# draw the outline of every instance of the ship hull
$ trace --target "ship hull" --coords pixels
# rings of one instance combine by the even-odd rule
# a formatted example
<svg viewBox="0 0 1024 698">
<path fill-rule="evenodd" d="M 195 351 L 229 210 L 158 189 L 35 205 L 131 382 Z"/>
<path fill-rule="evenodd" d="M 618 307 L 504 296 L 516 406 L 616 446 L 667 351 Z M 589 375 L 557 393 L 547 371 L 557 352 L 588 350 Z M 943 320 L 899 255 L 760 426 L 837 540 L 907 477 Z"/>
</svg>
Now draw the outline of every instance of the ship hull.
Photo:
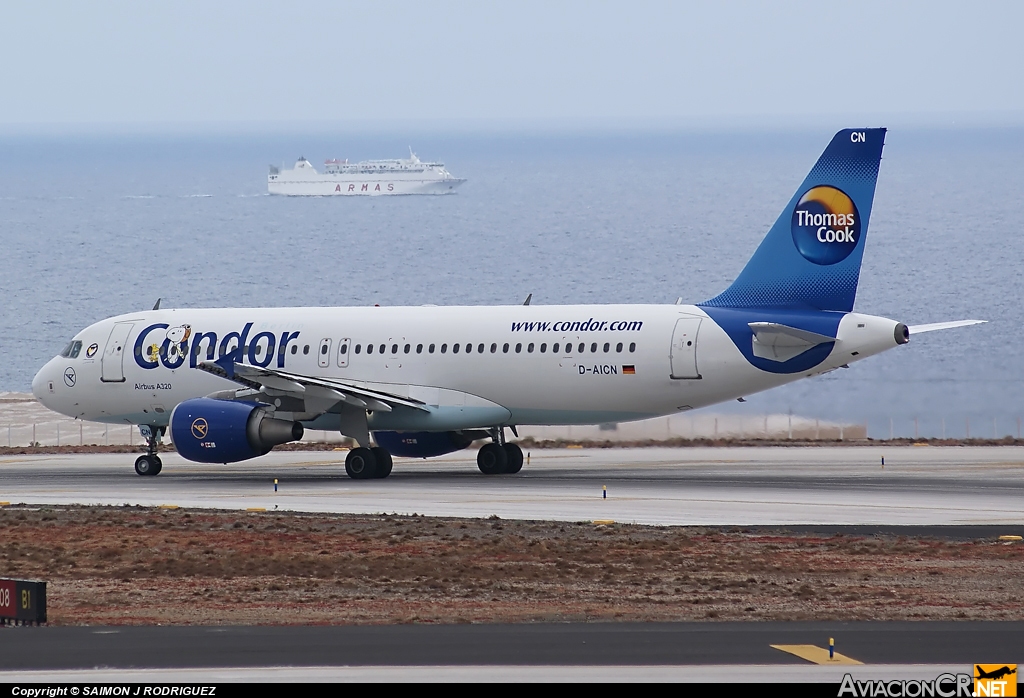
<svg viewBox="0 0 1024 698">
<path fill-rule="evenodd" d="M 272 195 L 291 196 L 377 196 L 400 195 L 440 195 L 453 194 L 465 180 L 454 178 L 431 180 L 409 180 L 385 178 L 354 181 L 337 177 L 326 176 L 322 179 L 309 179 L 290 181 L 279 178 L 268 181 L 268 193 Z"/>
</svg>

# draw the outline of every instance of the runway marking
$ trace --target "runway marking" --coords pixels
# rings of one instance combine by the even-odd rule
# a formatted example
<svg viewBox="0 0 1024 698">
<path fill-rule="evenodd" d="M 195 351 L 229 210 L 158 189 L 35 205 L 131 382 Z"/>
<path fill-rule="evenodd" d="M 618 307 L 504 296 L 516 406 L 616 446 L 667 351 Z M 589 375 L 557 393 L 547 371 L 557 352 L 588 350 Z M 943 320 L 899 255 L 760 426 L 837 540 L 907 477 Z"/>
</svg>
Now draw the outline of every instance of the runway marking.
<svg viewBox="0 0 1024 698">
<path fill-rule="evenodd" d="M 836 664 L 851 665 L 861 665 L 864 663 L 836 652 L 830 659 L 828 649 L 822 648 L 812 645 L 774 645 L 773 643 L 772 648 L 788 653 L 815 664 L 824 665 L 832 665 Z"/>
</svg>

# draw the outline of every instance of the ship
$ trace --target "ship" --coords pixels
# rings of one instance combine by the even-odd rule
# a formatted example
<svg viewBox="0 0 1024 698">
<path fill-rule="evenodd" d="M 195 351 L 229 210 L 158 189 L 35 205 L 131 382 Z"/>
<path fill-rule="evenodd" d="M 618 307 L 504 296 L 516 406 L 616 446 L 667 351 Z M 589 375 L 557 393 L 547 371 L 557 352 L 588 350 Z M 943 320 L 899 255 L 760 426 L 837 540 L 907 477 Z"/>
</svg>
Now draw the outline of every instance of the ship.
<svg viewBox="0 0 1024 698">
<path fill-rule="evenodd" d="M 466 180 L 452 176 L 441 162 L 425 162 L 420 160 L 410 147 L 410 157 L 405 159 L 370 160 L 354 163 L 344 160 L 330 159 L 325 161 L 323 172 L 318 172 L 305 157 L 300 157 L 291 170 L 271 165 L 268 177 L 268 193 L 275 195 L 298 196 L 369 196 L 392 195 L 434 195 L 451 194 Z"/>
</svg>

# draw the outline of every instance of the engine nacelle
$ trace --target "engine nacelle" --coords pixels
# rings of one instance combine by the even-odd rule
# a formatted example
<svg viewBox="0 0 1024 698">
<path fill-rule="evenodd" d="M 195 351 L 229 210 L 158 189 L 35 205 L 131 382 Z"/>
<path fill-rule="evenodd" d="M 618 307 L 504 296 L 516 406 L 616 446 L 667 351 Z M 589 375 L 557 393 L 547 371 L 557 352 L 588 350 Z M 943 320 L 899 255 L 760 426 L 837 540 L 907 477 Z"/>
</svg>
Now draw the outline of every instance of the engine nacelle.
<svg viewBox="0 0 1024 698">
<path fill-rule="evenodd" d="M 301 423 L 273 418 L 267 410 L 259 404 L 210 398 L 196 398 L 179 403 L 172 412 L 169 424 L 172 439 L 177 452 L 189 460 L 207 463 L 231 463 L 264 455 L 277 445 L 301 439 L 304 431 Z"/>
<path fill-rule="evenodd" d="M 472 443 L 472 438 L 460 432 L 386 432 L 378 431 L 373 433 L 377 444 L 396 456 L 415 458 L 427 458 L 441 455 L 464 449 Z"/>
</svg>

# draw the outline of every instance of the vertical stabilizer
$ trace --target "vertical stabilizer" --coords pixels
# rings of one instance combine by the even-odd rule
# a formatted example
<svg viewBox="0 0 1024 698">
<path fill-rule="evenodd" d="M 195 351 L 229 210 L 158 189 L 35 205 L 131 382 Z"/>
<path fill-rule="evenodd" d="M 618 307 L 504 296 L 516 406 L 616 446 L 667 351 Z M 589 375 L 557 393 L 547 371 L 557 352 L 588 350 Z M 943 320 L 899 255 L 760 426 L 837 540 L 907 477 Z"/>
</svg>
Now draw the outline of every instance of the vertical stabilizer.
<svg viewBox="0 0 1024 698">
<path fill-rule="evenodd" d="M 850 312 L 853 308 L 886 128 L 841 130 L 835 136 L 733 284 L 722 293 L 700 305 L 714 307 L 812 309 Z"/>
</svg>

